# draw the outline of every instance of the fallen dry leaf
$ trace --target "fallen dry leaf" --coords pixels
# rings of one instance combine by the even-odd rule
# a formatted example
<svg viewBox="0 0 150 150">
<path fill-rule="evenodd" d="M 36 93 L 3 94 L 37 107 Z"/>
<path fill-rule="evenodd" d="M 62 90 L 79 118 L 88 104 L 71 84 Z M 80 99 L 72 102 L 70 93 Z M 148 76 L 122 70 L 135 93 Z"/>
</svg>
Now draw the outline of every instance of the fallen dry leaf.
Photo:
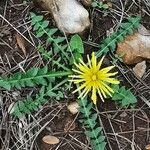
<svg viewBox="0 0 150 150">
<path fill-rule="evenodd" d="M 148 144 L 145 148 L 145 150 L 150 150 L 150 144 Z"/>
<path fill-rule="evenodd" d="M 22 51 L 25 56 L 26 56 L 26 53 L 25 42 L 24 38 L 19 34 L 17 32 L 16 37 L 17 44 Z"/>
<path fill-rule="evenodd" d="M 146 70 L 146 61 L 143 61 L 137 64 L 136 65 L 133 69 L 134 73 L 140 78 L 142 78 L 142 77 L 144 74 Z"/>
<path fill-rule="evenodd" d="M 118 43 L 117 52 L 116 50 L 117 55 L 122 56 L 123 56 L 123 62 L 127 64 L 135 64 L 140 62 L 146 59 L 150 59 L 150 36 L 141 35 L 140 33 L 136 32 L 132 35 L 127 36 L 123 42 Z"/>
<path fill-rule="evenodd" d="M 77 102 L 74 102 L 70 103 L 67 107 L 69 111 L 73 114 L 79 113 L 78 112 L 78 110 L 79 106 Z"/>
<path fill-rule="evenodd" d="M 47 135 L 42 138 L 42 139 L 44 143 L 54 145 L 54 144 L 58 144 L 60 141 L 57 137 L 49 135 Z"/>
</svg>

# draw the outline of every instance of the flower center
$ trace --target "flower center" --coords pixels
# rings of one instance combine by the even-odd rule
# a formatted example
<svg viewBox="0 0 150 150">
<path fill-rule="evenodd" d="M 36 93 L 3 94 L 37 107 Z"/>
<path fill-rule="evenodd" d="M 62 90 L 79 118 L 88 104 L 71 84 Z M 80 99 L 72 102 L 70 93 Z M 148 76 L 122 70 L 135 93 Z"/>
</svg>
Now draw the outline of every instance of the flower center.
<svg viewBox="0 0 150 150">
<path fill-rule="evenodd" d="M 93 82 L 94 81 L 97 79 L 96 75 L 93 75 L 92 78 Z"/>
</svg>

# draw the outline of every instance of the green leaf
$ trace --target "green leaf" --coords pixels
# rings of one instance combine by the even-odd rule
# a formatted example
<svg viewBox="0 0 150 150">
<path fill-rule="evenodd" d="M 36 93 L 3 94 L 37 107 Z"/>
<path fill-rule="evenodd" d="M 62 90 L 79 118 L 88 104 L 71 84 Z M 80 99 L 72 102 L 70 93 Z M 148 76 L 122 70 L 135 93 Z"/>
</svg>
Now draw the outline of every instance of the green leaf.
<svg viewBox="0 0 150 150">
<path fill-rule="evenodd" d="M 74 55 L 76 61 L 77 60 L 78 63 L 80 58 L 81 59 L 82 59 L 82 55 L 79 53 L 77 51 Z M 74 61 L 70 62 L 72 63 L 73 62 L 74 64 Z"/>
<path fill-rule="evenodd" d="M 93 138 L 93 133 L 90 131 L 85 131 L 85 133 L 89 138 Z"/>
<path fill-rule="evenodd" d="M 110 7 L 106 4 L 103 4 L 102 8 L 103 6 L 103 9 L 108 9 Z"/>
<path fill-rule="evenodd" d="M 47 83 L 46 79 L 45 79 L 42 77 L 36 77 L 38 78 L 34 78 L 33 81 L 34 82 L 37 84 L 41 85 L 45 85 L 46 87 Z"/>
<path fill-rule="evenodd" d="M 5 81 L 1 80 L 0 83 L 0 87 L 2 87 L 6 89 L 6 90 L 10 90 L 11 88 L 11 84 L 7 81 Z"/>
<path fill-rule="evenodd" d="M 46 64 L 46 66 L 38 70 L 38 74 L 41 75 L 47 74 L 48 72 L 48 66 Z"/>
<path fill-rule="evenodd" d="M 67 76 L 73 73 L 69 70 L 65 71 L 61 72 L 63 71 L 56 72 L 52 71 L 54 72 L 48 72 L 48 68 L 46 65 L 45 67 L 40 69 L 41 68 L 33 68 L 29 69 L 26 73 L 23 73 L 19 72 L 13 75 L 9 78 L 0 78 L 0 87 L 2 87 L 8 90 L 9 90 L 15 87 L 15 88 L 20 89 L 23 87 L 30 86 L 28 87 L 33 87 L 37 85 L 47 85 L 47 82 L 53 82 L 55 77 L 59 78 L 63 76 Z"/>
<path fill-rule="evenodd" d="M 76 34 L 75 35 L 71 37 L 70 44 L 72 50 L 75 51 L 76 51 L 82 54 L 83 53 L 84 53 L 83 41 L 82 40 L 80 36 Z"/>
<path fill-rule="evenodd" d="M 45 91 L 45 86 L 42 86 L 42 87 L 39 92 L 40 96 L 42 96 L 43 98 Z"/>
<path fill-rule="evenodd" d="M 34 87 L 35 85 L 33 81 L 29 79 L 26 79 L 25 81 L 25 85 L 30 87 Z"/>
<path fill-rule="evenodd" d="M 37 75 L 39 68 L 33 68 L 29 69 L 26 73 L 28 76 L 29 77 L 35 77 Z M 21 75 L 21 74 L 20 73 L 20 75 Z M 20 78 L 21 80 L 21 77 Z"/>
<path fill-rule="evenodd" d="M 81 98 L 78 102 L 78 103 L 80 107 L 79 109 L 81 113 L 81 119 L 79 120 L 83 125 L 84 126 L 86 135 L 88 136 L 91 141 L 91 143 L 93 150 L 104 150 L 106 145 L 105 138 L 102 133 L 102 129 L 101 127 L 97 127 L 97 113 L 93 113 L 92 110 L 92 103 L 90 103 L 86 100 L 88 99 L 83 99 Z M 80 92 L 79 93 L 80 95 Z"/>
<path fill-rule="evenodd" d="M 128 22 L 124 23 L 121 24 L 119 30 L 111 35 L 112 36 L 108 37 L 104 40 L 103 40 L 99 50 L 96 54 L 96 57 L 101 57 L 104 53 L 104 55 L 108 53 L 111 48 L 111 51 L 114 51 L 116 47 L 116 44 L 120 42 L 121 41 L 123 41 L 124 37 L 128 34 L 133 34 L 134 29 L 136 29 L 139 25 L 140 24 L 139 21 L 140 21 L 139 17 L 129 17 L 128 20 Z"/>
<path fill-rule="evenodd" d="M 106 146 L 106 142 L 101 142 L 101 143 L 95 146 L 95 150 L 104 150 Z"/>
<path fill-rule="evenodd" d="M 126 90 L 126 88 L 124 86 L 120 87 L 117 85 L 113 86 L 112 87 L 113 91 L 114 89 L 114 94 L 112 96 L 112 100 L 117 102 L 123 106 L 121 107 L 129 107 L 127 106 L 132 105 L 136 103 L 137 101 L 136 97 L 132 94 L 130 90 Z"/>
<path fill-rule="evenodd" d="M 40 28 L 39 23 L 35 22 L 37 23 L 34 23 L 33 30 L 34 31 L 38 30 Z"/>
<path fill-rule="evenodd" d="M 42 37 L 45 33 L 44 31 L 41 31 L 37 33 L 36 37 L 38 38 Z"/>
<path fill-rule="evenodd" d="M 97 7 L 98 5 L 98 3 L 97 2 L 93 2 L 92 5 L 92 7 Z"/>
<path fill-rule="evenodd" d="M 54 29 L 50 29 L 47 34 L 49 35 L 47 36 L 51 36 L 50 37 L 55 34 L 58 30 L 57 28 L 52 28 Z"/>
<path fill-rule="evenodd" d="M 105 136 L 100 136 L 98 139 L 99 142 L 103 142 L 105 140 Z"/>
<path fill-rule="evenodd" d="M 58 43 L 62 43 L 65 39 L 65 37 L 56 37 L 58 38 L 54 40 L 56 44 L 57 43 L 58 45 Z"/>
<path fill-rule="evenodd" d="M 45 29 L 47 26 L 48 28 L 49 23 L 50 22 L 45 20 L 43 21 L 41 26 Z"/>
<path fill-rule="evenodd" d="M 44 18 L 43 16 L 39 16 L 32 13 L 31 14 L 31 25 L 33 26 L 33 30 L 36 31 L 36 37 L 38 38 L 42 37 L 44 38 L 46 42 L 45 41 L 46 46 L 50 46 L 51 48 L 50 52 L 45 51 L 42 47 L 42 49 L 39 49 L 40 53 L 46 61 L 49 61 L 51 59 L 51 55 L 52 57 L 54 56 L 50 54 L 52 54 L 56 55 L 57 54 L 60 52 L 61 52 L 61 57 L 64 63 L 65 61 L 66 63 L 66 59 L 69 63 L 70 57 L 65 50 L 67 49 L 68 45 L 65 41 L 65 45 L 64 42 L 66 38 L 63 36 L 61 37 L 53 35 L 59 30 L 55 28 L 50 29 L 48 26 L 49 22 L 48 21 L 43 19 Z M 72 54 L 71 51 L 70 54 Z M 81 48 L 80 49 L 81 51 Z"/>
<path fill-rule="evenodd" d="M 113 100 L 115 101 L 120 100 L 124 98 L 121 94 L 115 93 L 114 92 L 112 99 Z"/>
</svg>

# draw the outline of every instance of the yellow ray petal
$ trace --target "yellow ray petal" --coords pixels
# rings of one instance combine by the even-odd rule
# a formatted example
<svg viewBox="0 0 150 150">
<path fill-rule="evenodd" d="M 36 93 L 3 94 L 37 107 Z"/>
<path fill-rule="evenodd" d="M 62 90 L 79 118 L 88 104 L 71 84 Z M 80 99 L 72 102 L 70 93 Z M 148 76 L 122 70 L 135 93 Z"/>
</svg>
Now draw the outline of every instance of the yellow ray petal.
<svg viewBox="0 0 150 150">
<path fill-rule="evenodd" d="M 88 54 L 87 56 L 88 64 L 90 68 L 92 67 L 91 65 L 91 61 Z"/>
<path fill-rule="evenodd" d="M 98 71 L 101 67 L 102 63 L 104 59 L 104 55 L 99 62 L 98 65 Z"/>
<path fill-rule="evenodd" d="M 103 89 L 101 87 L 100 90 L 102 94 L 104 97 L 104 98 L 108 98 L 107 97 Z"/>
<path fill-rule="evenodd" d="M 90 89 L 85 88 L 81 93 L 78 98 L 82 98 L 80 97 L 84 98 L 86 96 Z"/>
<path fill-rule="evenodd" d="M 82 75 L 71 75 L 68 77 L 73 78 L 84 78 L 84 76 Z"/>
<path fill-rule="evenodd" d="M 120 82 L 114 78 L 106 78 L 104 79 L 103 80 L 103 81 L 114 84 L 119 84 Z"/>
<path fill-rule="evenodd" d="M 79 65 L 76 63 L 74 63 L 77 68 L 79 68 Z"/>
<path fill-rule="evenodd" d="M 86 95 L 87 95 L 91 88 L 89 88 L 83 96 L 84 99 Z"/>
<path fill-rule="evenodd" d="M 88 85 L 88 82 L 83 83 L 81 86 L 80 86 L 74 91 L 72 92 L 74 93 L 84 88 Z"/>
<path fill-rule="evenodd" d="M 102 101 L 104 102 L 104 99 L 99 89 L 98 88 L 98 93 Z"/>
<path fill-rule="evenodd" d="M 91 98 L 94 104 L 96 104 L 97 97 L 96 96 L 96 88 L 94 86 L 92 92 L 92 97 Z"/>
<path fill-rule="evenodd" d="M 80 64 L 79 67 L 80 70 L 85 73 L 91 73 L 90 69 L 89 68 L 84 66 Z"/>
<path fill-rule="evenodd" d="M 97 65 L 97 60 L 94 52 L 92 52 L 92 66 L 94 70 L 95 72 L 96 70 L 96 66 L 97 68 L 96 63 Z"/>
<path fill-rule="evenodd" d="M 108 77 L 115 76 L 117 73 L 118 75 L 118 72 L 114 72 L 112 73 L 108 73 L 104 76 Z"/>
<path fill-rule="evenodd" d="M 110 66 L 105 68 L 104 68 L 99 71 L 99 73 L 106 73 L 113 69 L 115 66 Z"/>
<path fill-rule="evenodd" d="M 82 71 L 82 74 L 89 71 L 89 68 L 86 66 L 81 65 L 83 64 L 79 64 L 79 65 L 75 63 L 76 67 L 80 70 L 81 73 Z M 74 70 L 75 70 L 75 69 L 74 68 Z"/>
<path fill-rule="evenodd" d="M 72 69 L 73 71 L 80 74 L 84 74 L 84 73 L 78 70 L 74 69 Z"/>
<path fill-rule="evenodd" d="M 102 89 L 102 93 L 105 98 L 106 98 L 108 93 L 109 93 L 109 91 L 105 86 L 101 80 L 101 84 L 99 88 L 101 91 Z M 103 92 L 104 92 L 104 93 L 103 94 Z"/>
<path fill-rule="evenodd" d="M 107 85 L 103 82 L 102 83 L 103 86 L 101 88 L 107 95 L 112 96 L 111 93 L 112 92 L 113 94 L 114 91 Z"/>
<path fill-rule="evenodd" d="M 67 81 L 74 82 L 76 84 L 77 84 L 86 80 L 82 79 L 75 79 L 77 80 L 71 79 L 73 80 L 69 80 Z"/>
<path fill-rule="evenodd" d="M 88 69 L 90 69 L 86 66 L 89 66 L 85 64 L 81 58 L 79 60 L 82 65 Z"/>
</svg>

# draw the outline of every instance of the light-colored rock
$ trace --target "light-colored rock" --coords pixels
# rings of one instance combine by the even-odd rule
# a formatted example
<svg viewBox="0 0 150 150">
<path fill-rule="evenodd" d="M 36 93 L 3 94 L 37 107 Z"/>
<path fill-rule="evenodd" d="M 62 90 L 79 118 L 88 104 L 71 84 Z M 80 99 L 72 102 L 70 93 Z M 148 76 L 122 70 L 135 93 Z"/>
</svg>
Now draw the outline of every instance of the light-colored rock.
<svg viewBox="0 0 150 150">
<path fill-rule="evenodd" d="M 47 135 L 43 137 L 42 140 L 44 143 L 52 145 L 57 144 L 61 141 L 57 138 L 57 137 L 49 135 Z"/>
<path fill-rule="evenodd" d="M 77 1 L 75 0 L 33 0 L 36 2 L 42 7 L 46 10 L 48 10 L 53 16 L 58 28 L 63 32 L 70 34 L 76 33 L 80 33 L 84 31 L 84 30 L 90 26 L 89 15 L 88 11 Z"/>
<path fill-rule="evenodd" d="M 81 0 L 82 3 L 86 6 L 90 6 L 92 4 L 92 0 Z"/>
<path fill-rule="evenodd" d="M 146 70 L 146 61 L 143 61 L 137 64 L 136 65 L 133 69 L 134 73 L 140 78 L 142 78 L 142 77 L 144 74 Z"/>
<path fill-rule="evenodd" d="M 145 150 L 150 150 L 150 144 L 148 144 L 147 146 L 146 144 Z"/>
<path fill-rule="evenodd" d="M 78 112 L 78 110 L 79 106 L 77 102 L 74 102 L 70 103 L 67 107 L 69 111 L 73 114 L 79 113 Z"/>
<path fill-rule="evenodd" d="M 150 36 L 150 30 L 147 30 L 141 23 L 138 29 L 138 31 L 141 35 Z"/>
<path fill-rule="evenodd" d="M 123 56 L 123 62 L 127 64 L 135 64 L 140 62 L 146 59 L 150 59 L 150 36 L 141 35 L 140 33 L 136 32 L 132 35 L 128 35 L 123 42 L 118 43 L 118 45 L 116 53 L 120 56 L 124 55 Z"/>
</svg>

